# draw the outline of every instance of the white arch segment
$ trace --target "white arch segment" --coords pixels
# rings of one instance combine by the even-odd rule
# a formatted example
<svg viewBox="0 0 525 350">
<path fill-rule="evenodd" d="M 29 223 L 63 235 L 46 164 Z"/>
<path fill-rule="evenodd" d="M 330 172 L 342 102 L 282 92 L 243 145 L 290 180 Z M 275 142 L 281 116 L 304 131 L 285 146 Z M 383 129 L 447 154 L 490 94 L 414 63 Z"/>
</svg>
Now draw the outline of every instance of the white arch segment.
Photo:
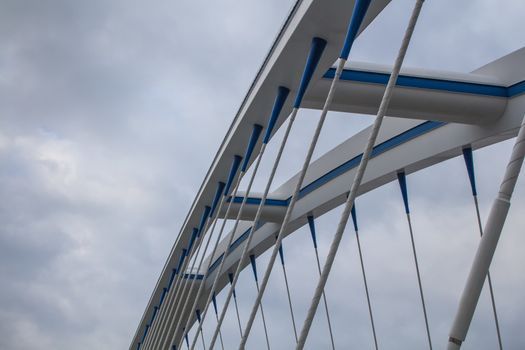
<svg viewBox="0 0 525 350">
<path fill-rule="evenodd" d="M 376 146 L 377 153 L 369 163 L 359 194 L 365 193 L 396 179 L 397 171 L 403 169 L 409 174 L 462 154 L 462 148 L 470 144 L 475 150 L 516 136 L 525 111 L 525 94 L 518 93 L 511 97 L 493 97 L 498 107 L 494 109 L 496 116 L 489 116 L 479 125 L 426 121 L 392 117 L 385 119 Z M 290 234 L 307 223 L 307 215 L 320 216 L 344 202 L 358 164 L 357 160 L 366 142 L 369 132 L 367 128 L 328 152 L 311 164 L 305 178 L 302 194 L 296 205 L 286 235 Z M 229 240 L 229 235 L 234 234 L 234 244 L 230 246 L 225 266 L 219 281 L 217 293 L 228 284 L 227 273 L 235 270 L 241 256 L 243 244 L 250 228 L 251 221 L 246 221 L 240 225 L 235 233 L 230 232 L 220 244 L 211 269 L 211 278 L 207 280 L 205 288 L 210 288 L 214 275 L 214 269 L 226 250 L 226 244 Z M 263 253 L 273 245 L 280 227 L 279 223 L 267 222 L 256 230 L 250 251 L 257 256 Z M 284 203 L 290 197 L 296 181 L 295 175 L 276 190 L 270 198 Z M 287 206 L 280 205 L 268 205 L 277 219 L 283 216 Z M 525 50 L 521 49 L 506 58 L 521 56 L 525 61 Z M 258 205 L 253 204 L 246 207 L 253 213 Z M 254 219 L 247 213 L 246 219 Z M 203 266 L 208 266 L 209 258 Z M 201 303 L 206 302 L 203 296 Z M 275 214 L 279 209 L 281 213 Z"/>
<path fill-rule="evenodd" d="M 281 85 L 290 88 L 292 95 L 299 83 L 302 71 L 302 64 L 295 64 L 302 58 L 306 59 L 312 37 L 318 36 L 326 39 L 328 44 L 319 63 L 317 72 L 313 75 L 313 81 L 318 80 L 321 76 L 332 64 L 338 56 L 355 1 L 351 0 L 297 0 L 290 12 L 249 89 L 210 167 L 181 228 L 180 235 L 174 244 L 153 291 L 130 345 L 130 349 L 135 349 L 142 338 L 146 327 L 153 314 L 154 307 L 159 301 L 161 295 L 169 280 L 172 268 L 176 265 L 181 249 L 187 246 L 192 229 L 197 226 L 204 206 L 211 202 L 218 182 L 226 180 L 233 155 L 244 153 L 244 148 L 249 138 L 253 124 L 266 125 L 267 118 L 271 110 L 277 87 Z M 391 0 L 374 0 L 367 13 L 360 31 L 364 30 Z M 288 99 L 283 108 L 282 113 L 275 126 L 277 130 L 284 121 L 283 116 L 289 114 L 292 108 L 292 100 Z M 255 155 L 260 150 L 260 142 L 254 149 Z"/>
<path fill-rule="evenodd" d="M 385 120 L 378 142 L 384 149 L 370 162 L 360 193 L 374 189 L 394 179 L 397 170 L 403 168 L 409 173 L 461 154 L 461 146 L 468 144 L 478 148 L 515 136 L 525 108 L 524 85 L 525 73 L 520 62 L 525 62 L 525 50 L 521 49 L 470 74 L 435 72 L 407 69 L 403 71 L 388 114 L 397 117 Z M 153 292 L 130 347 L 135 348 L 139 341 L 176 263 L 181 249 L 187 245 L 192 228 L 197 226 L 204 206 L 210 204 L 218 181 L 225 181 L 233 154 L 243 154 L 253 123 L 265 125 L 278 85 L 297 87 L 302 67 L 295 63 L 299 57 L 305 57 L 312 37 L 319 36 L 329 41 L 304 102 L 308 108 L 319 108 L 326 93 L 331 64 L 335 61 L 354 2 L 339 0 L 304 0 L 296 3 L 247 94 L 205 178 L 181 230 L 181 235 L 174 245 Z M 342 203 L 355 170 L 350 164 L 363 148 L 367 134 L 366 129 L 327 153 L 311 165 L 305 180 L 307 187 L 295 208 L 287 235 L 306 223 L 306 215 L 312 213 L 318 216 Z M 333 104 L 336 111 L 375 114 L 384 86 L 382 79 L 388 74 L 389 68 L 365 64 L 353 64 L 347 67 L 347 78 L 343 79 Z M 273 203 L 265 208 L 263 220 L 267 222 L 257 230 L 251 249 L 257 256 L 273 245 L 274 236 L 280 227 L 277 223 L 282 217 L 296 177 L 293 177 L 268 197 Z M 236 238 L 226 261 L 225 271 L 230 271 L 237 263 L 249 223 L 242 223 L 235 234 Z M 361 30 L 365 29 L 390 0 L 378 0 L 373 2 Z M 257 194 L 245 208 L 244 219 L 252 219 L 257 208 Z M 290 98 L 283 109 L 277 128 L 283 123 L 291 108 Z M 224 270 L 219 282 L 219 291 L 227 284 L 227 276 Z M 206 290 L 199 302 L 200 308 L 210 290 Z M 224 240 L 218 250 L 222 254 L 226 249 Z M 434 120 L 427 124 L 421 120 Z M 261 147 L 258 143 L 254 153 Z"/>
</svg>

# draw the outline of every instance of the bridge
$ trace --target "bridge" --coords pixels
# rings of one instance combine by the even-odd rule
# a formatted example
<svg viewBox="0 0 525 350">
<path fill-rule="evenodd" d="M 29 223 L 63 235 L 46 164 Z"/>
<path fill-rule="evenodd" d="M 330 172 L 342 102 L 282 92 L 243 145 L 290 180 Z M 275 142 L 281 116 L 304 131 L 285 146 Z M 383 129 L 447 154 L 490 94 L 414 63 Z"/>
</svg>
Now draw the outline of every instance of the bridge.
<svg viewBox="0 0 525 350">
<path fill-rule="evenodd" d="M 403 62 L 424 1 L 416 0 L 396 61 L 390 67 L 352 61 L 351 44 L 389 4 L 390 0 L 298 0 L 293 7 L 250 87 L 207 173 L 169 255 L 132 340 L 129 349 L 174 349 L 203 347 L 209 349 L 245 348 L 255 319 L 263 310 L 263 297 L 275 264 L 282 265 L 285 281 L 282 297 L 287 298 L 297 350 L 305 347 L 315 314 L 326 313 L 332 347 L 335 349 L 325 288 L 342 237 L 348 225 L 359 238 L 355 201 L 358 197 L 393 181 L 399 184 L 409 230 L 414 264 L 428 347 L 433 346 L 425 299 L 424 284 L 418 265 L 417 247 L 412 226 L 407 176 L 458 156 L 464 158 L 476 208 L 481 238 L 449 332 L 448 349 L 459 349 L 465 340 L 483 286 L 488 283 L 499 347 L 503 348 L 495 299 L 489 269 L 508 212 L 512 194 L 525 152 L 525 131 L 523 127 L 525 106 L 525 47 L 468 73 L 434 71 L 404 67 Z M 304 321 L 295 318 L 282 249 L 282 240 L 306 226 L 310 229 L 318 265 L 317 284 Z M 499 193 L 485 222 L 480 218 L 473 157 L 476 150 L 516 137 L 516 141 Z M 271 189 L 290 132 L 300 109 L 318 110 L 321 116 L 313 138 L 303 140 L 310 148 L 301 170 L 275 189 Z M 328 111 L 374 115 L 374 124 L 357 133 L 313 161 L 312 157 Z M 252 267 L 258 293 L 245 324 L 238 318 L 239 344 L 224 344 L 220 328 L 230 307 L 238 308 L 235 290 L 240 273 Z M 316 219 L 343 205 L 338 225 L 333 225 L 334 236 L 326 260 L 321 264 L 317 247 Z M 278 150 L 264 190 L 259 192 L 251 189 L 267 146 L 273 143 Z M 359 245 L 359 252 L 374 347 L 378 348 L 372 305 L 366 278 L 366 268 Z M 217 319 L 206 344 L 202 330 L 205 317 Z M 268 265 L 257 267 L 256 259 L 265 253 L 270 256 Z M 267 343 L 260 346 L 270 348 L 266 325 L 272 321 L 263 319 Z M 216 296 L 224 294 L 223 305 L 217 305 Z M 282 138 L 273 137 L 279 129 L 284 133 Z"/>
</svg>

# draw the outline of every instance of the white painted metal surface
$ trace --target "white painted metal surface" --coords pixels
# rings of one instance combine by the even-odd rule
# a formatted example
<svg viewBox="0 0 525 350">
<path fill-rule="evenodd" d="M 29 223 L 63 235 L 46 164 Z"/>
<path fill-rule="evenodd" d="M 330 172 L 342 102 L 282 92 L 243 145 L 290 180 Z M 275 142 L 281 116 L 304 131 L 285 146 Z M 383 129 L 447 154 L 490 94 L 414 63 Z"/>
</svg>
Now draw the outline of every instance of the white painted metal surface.
<svg viewBox="0 0 525 350">
<path fill-rule="evenodd" d="M 233 154 L 243 154 L 253 123 L 265 125 L 278 84 L 292 88 L 297 86 L 302 67 L 294 64 L 298 57 L 305 57 L 312 37 L 319 36 L 328 40 L 328 45 L 303 103 L 310 108 L 321 108 L 321 97 L 326 96 L 329 80 L 322 77 L 335 61 L 354 1 L 332 0 L 298 1 L 254 81 L 207 174 L 181 230 L 181 235 L 174 245 L 151 297 L 130 347 L 135 349 L 142 336 L 145 327 L 177 261 L 180 250 L 187 245 L 192 228 L 197 226 L 203 207 L 211 202 L 218 181 L 225 181 Z M 371 159 L 359 193 L 364 193 L 395 179 L 396 170 L 402 169 L 411 173 L 461 154 L 462 147 L 470 144 L 476 149 L 508 139 L 516 135 L 525 109 L 525 94 L 511 97 L 441 90 L 422 87 L 397 87 L 387 115 L 400 118 L 386 118 L 377 143 L 388 141 L 428 120 L 451 122 L 398 145 Z M 478 84 L 483 86 L 506 87 L 525 80 L 525 48 L 487 65 L 470 74 L 404 69 L 402 75 L 408 77 Z M 286 234 L 290 234 L 306 223 L 306 216 L 312 214 L 317 217 L 343 203 L 355 171 L 355 167 L 334 177 L 300 199 L 295 207 Z M 338 111 L 375 114 L 385 85 L 348 80 L 342 83 L 332 105 Z M 358 155 L 363 148 L 369 130 L 364 130 L 333 149 L 310 165 L 303 184 L 310 184 Z M 258 229 L 250 249 L 258 256 L 272 246 L 280 226 L 274 222 L 282 220 L 286 206 L 267 206 L 262 219 L 268 222 Z M 296 182 L 295 175 L 270 195 L 270 199 L 287 200 Z M 346 69 L 371 73 L 389 73 L 389 67 L 354 63 Z M 365 20 L 365 27 L 388 4 L 389 0 L 379 0 L 374 2 Z M 235 269 L 242 249 L 241 245 L 232 250 L 226 259 L 224 271 Z M 247 204 L 242 219 L 252 219 L 258 206 Z M 291 109 L 291 99 L 286 103 L 276 128 L 280 126 Z M 249 228 L 247 223 L 241 223 L 236 231 L 229 233 L 236 239 Z M 222 289 L 229 281 L 224 273 L 219 279 L 218 290 Z M 218 247 L 219 254 L 226 250 L 227 235 Z M 209 292 L 207 284 L 198 306 L 202 305 Z M 233 204 L 231 216 L 236 216 L 239 205 Z M 260 143 L 256 146 L 255 153 L 259 151 Z"/>
</svg>

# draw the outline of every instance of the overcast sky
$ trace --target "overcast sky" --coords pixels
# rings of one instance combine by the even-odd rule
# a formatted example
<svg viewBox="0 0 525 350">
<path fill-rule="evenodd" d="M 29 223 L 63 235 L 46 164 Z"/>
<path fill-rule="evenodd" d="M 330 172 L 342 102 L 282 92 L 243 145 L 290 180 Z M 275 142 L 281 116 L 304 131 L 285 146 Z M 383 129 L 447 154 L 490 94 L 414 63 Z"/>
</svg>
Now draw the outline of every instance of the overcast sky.
<svg viewBox="0 0 525 350">
<path fill-rule="evenodd" d="M 0 349 L 127 349 L 171 247 L 208 168 L 245 94 L 292 4 L 292 0 L 157 1 L 134 1 L 0 0 L 0 310 Z M 443 349 L 453 313 L 477 242 L 476 221 L 462 159 L 456 158 L 409 177 L 414 223 L 435 346 Z M 426 343 L 405 219 L 397 184 L 392 183 L 357 200 L 380 344 L 387 349 L 422 349 Z M 467 72 L 525 45 L 525 3 L 521 0 L 427 0 L 406 60 L 407 66 Z M 525 321 L 523 237 L 525 198 L 523 175 L 492 268 L 505 345 L 510 349 L 525 348 L 522 327 Z M 372 344 L 354 237 L 348 230 L 327 289 L 338 348 L 372 349 Z M 356 60 L 392 65 L 413 1 L 394 0 L 371 28 L 358 39 L 352 57 Z M 314 287 L 314 256 L 307 231 L 303 228 L 284 242 L 297 318 L 301 324 Z M 482 214 L 485 218 L 503 171 L 512 143 L 507 142 L 476 152 Z M 275 349 L 289 349 L 293 342 L 281 273 L 275 270 L 264 302 Z M 305 110 L 299 116 L 276 181 L 277 186 L 298 170 L 307 147 L 303 136 L 312 134 L 319 113 Z M 368 124 L 371 117 L 334 114 L 329 117 L 316 152 L 318 156 Z M 485 293 L 464 349 L 495 348 L 495 333 Z M 318 220 L 323 260 L 340 212 L 338 208 Z M 318 349 L 329 347 L 324 315 L 318 314 L 307 348 Z M 245 321 L 255 294 L 250 272 L 242 274 L 241 313 Z M 249 349 L 264 349 L 261 327 L 257 322 Z M 223 332 L 230 345 L 238 341 L 233 315 Z M 271 159 L 269 155 L 262 170 L 268 169 Z M 258 262 L 264 271 L 265 255 Z"/>
</svg>

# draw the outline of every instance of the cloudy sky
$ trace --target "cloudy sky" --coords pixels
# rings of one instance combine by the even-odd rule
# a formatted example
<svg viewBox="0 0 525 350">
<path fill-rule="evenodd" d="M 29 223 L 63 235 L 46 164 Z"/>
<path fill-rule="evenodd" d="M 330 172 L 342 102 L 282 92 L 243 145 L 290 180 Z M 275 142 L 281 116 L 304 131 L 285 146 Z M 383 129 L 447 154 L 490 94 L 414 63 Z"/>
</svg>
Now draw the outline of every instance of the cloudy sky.
<svg viewBox="0 0 525 350">
<path fill-rule="evenodd" d="M 0 310 L 0 349 L 127 349 L 163 265 L 196 192 L 241 101 L 292 4 L 292 0 L 155 1 L 0 0 Z M 453 313 L 477 240 L 476 221 L 462 159 L 454 159 L 409 177 L 414 223 L 435 346 L 443 347 Z M 389 349 L 421 349 L 426 345 L 405 219 L 397 186 L 394 182 L 358 200 L 358 209 L 380 344 Z M 467 72 L 525 45 L 522 21 L 525 7 L 523 0 L 427 1 L 406 60 L 407 66 Z M 506 348 L 525 348 L 522 332 L 525 309 L 522 296 L 525 291 L 523 244 L 525 193 L 523 176 L 518 184 L 513 205 L 492 269 Z M 350 230 L 345 238 L 327 290 L 338 348 L 373 348 L 354 240 Z M 355 60 L 392 64 L 413 0 L 395 0 L 357 42 L 352 56 Z M 284 242 L 297 318 L 302 320 L 314 286 L 314 254 L 304 227 Z M 482 216 L 486 217 L 512 143 L 507 142 L 476 152 Z M 275 349 L 289 349 L 293 341 L 280 270 L 273 274 L 268 295 L 264 300 Z M 307 146 L 299 135 L 312 134 L 319 113 L 304 110 L 296 124 L 277 179 L 276 186 L 298 170 Z M 370 117 L 333 114 L 323 131 L 317 156 L 370 123 Z M 483 295 L 465 349 L 495 348 L 495 336 L 487 296 Z M 321 254 L 325 253 L 339 213 L 339 208 L 319 219 Z M 319 313 L 309 340 L 308 348 L 325 348 L 329 345 L 324 317 Z M 241 315 L 245 321 L 255 294 L 251 273 L 242 274 Z M 231 345 L 238 340 L 232 317 L 223 332 Z M 262 330 L 256 326 L 250 348 L 263 348 Z M 262 169 L 269 168 L 270 155 Z"/>
</svg>

